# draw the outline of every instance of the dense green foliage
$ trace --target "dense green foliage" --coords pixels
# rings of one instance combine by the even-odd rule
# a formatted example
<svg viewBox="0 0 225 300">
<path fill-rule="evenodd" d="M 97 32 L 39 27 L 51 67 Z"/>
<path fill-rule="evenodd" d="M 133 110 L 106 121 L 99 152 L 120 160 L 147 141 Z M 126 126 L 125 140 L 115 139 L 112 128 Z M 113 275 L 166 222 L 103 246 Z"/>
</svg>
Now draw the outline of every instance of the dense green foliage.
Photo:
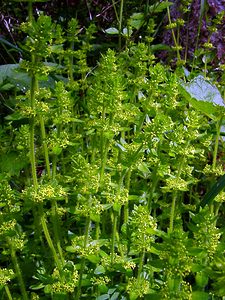
<svg viewBox="0 0 225 300">
<path fill-rule="evenodd" d="M 93 23 L 81 28 L 77 19 L 72 18 L 65 24 L 56 23 L 48 16 L 41 13 L 39 17 L 34 17 L 30 1 L 28 21 L 20 23 L 20 35 L 27 37 L 16 50 L 22 57 L 19 63 L 0 65 L 1 120 L 0 137 L 0 299 L 52 299 L 56 300 L 83 299 L 111 300 L 162 299 L 224 299 L 225 293 L 224 191 L 224 157 L 223 124 L 224 108 L 223 97 L 224 91 L 223 64 L 214 73 L 213 66 L 207 59 L 201 61 L 204 50 L 189 63 L 183 59 L 176 28 L 170 17 L 171 2 L 163 1 L 147 6 L 156 16 L 148 21 L 143 10 L 124 17 L 123 0 L 119 4 L 112 1 L 116 18 L 115 25 L 105 29 L 104 35 L 115 37 L 113 47 L 108 48 L 106 43 L 99 49 L 97 42 L 99 30 Z M 156 58 L 156 48 L 169 49 L 164 45 L 153 46 L 158 16 L 162 13 L 167 15 L 174 42 L 172 61 L 173 69 Z M 135 38 L 140 29 L 143 35 L 141 41 Z"/>
</svg>

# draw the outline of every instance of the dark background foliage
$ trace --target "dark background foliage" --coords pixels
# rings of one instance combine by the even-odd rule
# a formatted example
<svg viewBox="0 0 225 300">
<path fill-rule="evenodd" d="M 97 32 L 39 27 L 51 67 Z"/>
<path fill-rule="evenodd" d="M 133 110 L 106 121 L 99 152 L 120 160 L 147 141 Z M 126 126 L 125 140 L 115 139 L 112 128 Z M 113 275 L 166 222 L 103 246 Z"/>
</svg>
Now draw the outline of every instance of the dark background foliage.
<svg viewBox="0 0 225 300">
<path fill-rule="evenodd" d="M 210 33 L 209 28 L 213 24 L 215 19 L 218 14 L 225 10 L 225 0 L 215 1 L 210 0 L 206 1 L 195 0 L 191 1 L 185 1 L 173 0 L 174 4 L 170 8 L 172 21 L 174 22 L 179 18 L 184 19 L 185 23 L 180 29 L 180 44 L 183 49 L 181 53 L 182 58 L 193 58 L 194 51 L 209 40 L 213 45 L 213 59 L 211 59 L 215 65 L 219 62 L 224 63 L 225 47 L 224 37 L 225 35 L 225 27 L 224 22 L 217 24 L 217 31 Z M 88 26 L 89 22 L 94 22 L 98 29 L 98 37 L 101 44 L 113 42 L 113 38 L 104 35 L 104 29 L 116 25 L 116 21 L 114 9 L 111 1 L 93 0 L 68 0 L 64 1 L 56 0 L 34 3 L 34 11 L 36 15 L 43 11 L 57 21 L 65 24 L 70 18 L 75 17 L 79 20 L 80 26 Z M 16 47 L 21 39 L 21 34 L 18 30 L 18 25 L 26 19 L 27 13 L 26 8 L 27 2 L 2 1 L 0 13 L 0 38 L 11 43 Z M 145 9 L 149 6 L 159 3 L 159 1 L 125 1 L 124 7 L 123 20 L 125 26 L 126 20 L 135 12 L 144 12 L 146 19 L 154 17 L 160 26 L 155 37 L 155 41 L 166 45 L 173 46 L 173 42 L 171 30 L 165 28 L 168 22 L 165 10 L 157 16 L 153 16 Z M 1 40 L 0 64 L 4 64 L 13 62 L 8 53 L 11 46 L 4 44 Z M 167 51 L 159 52 L 159 58 L 167 62 L 171 60 L 171 57 Z M 201 10 L 203 10 L 203 15 L 201 20 Z M 204 3 L 204 9 L 200 6 Z M 199 42 L 196 44 L 197 38 Z M 18 52 L 17 57 L 20 57 Z"/>
</svg>

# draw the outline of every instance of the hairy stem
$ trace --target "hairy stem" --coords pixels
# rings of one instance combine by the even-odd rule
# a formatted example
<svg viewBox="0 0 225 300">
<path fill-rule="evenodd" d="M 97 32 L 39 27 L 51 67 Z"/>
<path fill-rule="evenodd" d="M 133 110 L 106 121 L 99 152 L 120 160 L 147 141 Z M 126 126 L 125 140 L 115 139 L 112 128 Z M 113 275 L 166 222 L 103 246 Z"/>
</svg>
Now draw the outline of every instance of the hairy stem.
<svg viewBox="0 0 225 300">
<path fill-rule="evenodd" d="M 217 123 L 216 126 L 216 136 L 214 149 L 213 154 L 213 160 L 212 167 L 214 171 L 216 167 L 217 158 L 218 150 L 219 143 L 220 133 L 223 117 L 222 115 L 221 117 Z"/>
<path fill-rule="evenodd" d="M 42 115 L 40 115 L 40 125 L 41 129 L 42 143 L 44 152 L 45 160 L 45 164 L 47 172 L 48 177 L 49 179 L 51 178 L 50 163 L 49 158 L 49 154 L 47 145 L 46 140 L 46 133 L 45 128 L 44 119 Z"/>
<path fill-rule="evenodd" d="M 8 242 L 10 248 L 10 252 L 13 264 L 15 271 L 19 284 L 22 297 L 23 300 L 27 300 L 29 299 L 27 293 L 24 282 L 21 271 L 17 258 L 15 250 L 13 245 L 9 238 L 7 238 L 7 242 Z"/>
<path fill-rule="evenodd" d="M 44 214 L 42 214 L 41 218 L 41 222 L 45 237 L 47 241 L 49 247 L 52 252 L 55 263 L 58 269 L 60 270 L 62 269 L 62 265 L 59 259 L 54 246 L 50 235 L 49 232 L 45 218 Z"/>
<path fill-rule="evenodd" d="M 11 293 L 9 289 L 8 285 L 5 285 L 5 291 L 9 300 L 13 300 Z"/>
<path fill-rule="evenodd" d="M 79 278 L 78 284 L 77 291 L 76 295 L 75 300 L 79 300 L 81 295 L 81 291 L 82 279 L 85 266 L 86 261 L 85 258 L 86 257 L 83 257 L 81 263 Z M 83 251 L 85 252 L 86 249 L 88 244 L 89 235 L 89 231 L 91 223 L 91 219 L 89 215 L 86 220 L 85 231 L 84 238 Z"/>
</svg>

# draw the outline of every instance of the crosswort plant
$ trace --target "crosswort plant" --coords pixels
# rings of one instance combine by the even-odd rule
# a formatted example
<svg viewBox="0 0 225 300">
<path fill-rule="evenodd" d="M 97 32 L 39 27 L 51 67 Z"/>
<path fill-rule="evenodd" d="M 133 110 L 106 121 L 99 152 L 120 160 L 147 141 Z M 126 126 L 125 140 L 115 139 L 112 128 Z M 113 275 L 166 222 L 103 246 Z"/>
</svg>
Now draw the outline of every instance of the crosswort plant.
<svg viewBox="0 0 225 300">
<path fill-rule="evenodd" d="M 123 32 L 123 0 L 117 14 L 119 29 L 119 51 L 110 49 L 101 55 L 93 67 L 91 58 L 95 50 L 96 27 L 93 23 L 88 28 L 81 27 L 75 18 L 70 20 L 66 26 L 61 26 L 42 13 L 37 18 L 33 16 L 31 1 L 29 1 L 29 19 L 19 27 L 26 37 L 20 46 L 23 51 L 23 58 L 17 65 L 0 66 L 17 81 L 13 81 L 1 74 L 1 92 L 7 111 L 0 129 L 1 142 L 0 147 L 0 239 L 1 243 L 0 288 L 1 299 L 52 299 L 56 300 L 83 299 L 131 299 L 221 299 L 225 296 L 224 285 L 224 225 L 223 190 L 224 184 L 223 137 L 221 131 L 223 124 L 224 104 L 217 101 L 216 95 L 221 97 L 222 85 L 218 88 L 207 77 L 185 77 L 186 69 L 180 78 L 181 64 L 177 72 L 157 61 L 150 46 L 152 39 L 136 42 Z M 143 15 L 129 19 L 130 27 L 142 26 Z M 165 9 L 172 29 L 169 1 L 165 1 L 160 11 Z M 203 97 L 203 91 L 197 89 L 199 79 L 212 98 Z M 180 55 L 178 42 L 173 31 L 178 59 Z M 153 33 L 154 25 L 149 24 L 149 33 Z M 115 12 L 118 5 L 113 1 Z"/>
</svg>

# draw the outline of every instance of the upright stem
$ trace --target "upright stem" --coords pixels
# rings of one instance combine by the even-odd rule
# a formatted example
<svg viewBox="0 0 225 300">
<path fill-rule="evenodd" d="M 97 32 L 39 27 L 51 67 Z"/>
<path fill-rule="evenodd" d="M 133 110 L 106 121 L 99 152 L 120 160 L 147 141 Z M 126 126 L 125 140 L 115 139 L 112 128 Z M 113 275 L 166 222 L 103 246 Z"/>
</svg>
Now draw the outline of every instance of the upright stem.
<svg viewBox="0 0 225 300">
<path fill-rule="evenodd" d="M 128 191 L 128 194 L 130 189 L 130 185 L 132 170 L 130 167 L 127 173 L 125 185 L 125 187 Z M 124 207 L 124 223 L 126 224 L 128 222 L 129 214 L 129 202 L 127 202 Z"/>
<path fill-rule="evenodd" d="M 180 62 L 181 59 L 180 54 L 178 46 L 179 46 L 178 44 L 178 40 L 177 40 L 173 29 L 171 29 L 173 39 L 174 43 L 177 53 L 177 57 Z M 167 11 L 168 19 L 170 26 L 172 23 L 171 18 L 169 5 L 168 4 L 167 6 Z M 167 1 L 166 0 L 167 4 L 169 3 L 168 0 Z"/>
<path fill-rule="evenodd" d="M 41 218 L 41 222 L 42 226 L 48 245 L 52 252 L 54 260 L 59 271 L 60 270 L 62 269 L 62 265 L 59 259 L 54 246 L 48 230 L 47 225 L 44 214 L 42 214 Z"/>
<path fill-rule="evenodd" d="M 172 198 L 172 202 L 170 216 L 170 224 L 169 231 L 172 232 L 173 232 L 173 228 L 175 215 L 175 210 L 177 195 L 177 191 L 174 191 L 173 194 Z"/>
<path fill-rule="evenodd" d="M 142 274 L 143 267 L 145 256 L 145 250 L 144 248 L 140 256 L 138 270 L 137 280 L 140 281 L 141 277 L 141 272 Z"/>
<path fill-rule="evenodd" d="M 35 145 L 35 114 L 33 114 L 30 120 L 30 159 L 31 163 L 32 175 L 34 190 L 36 193 L 38 190 L 38 184 L 36 168 Z M 46 239 L 51 250 L 56 264 L 59 269 L 62 268 L 60 263 L 52 241 L 45 219 L 42 205 L 38 205 L 38 211 L 41 225 Z M 47 145 L 46 146 L 45 139 L 46 139 L 44 121 L 42 116 L 40 116 L 40 121 L 42 138 L 43 142 L 45 157 L 47 172 L 50 179 L 50 165 L 49 161 Z M 32 74 L 31 81 L 30 104 L 31 108 L 34 113 L 35 110 L 35 93 L 38 89 L 38 82 L 36 74 Z M 35 222 L 38 231 L 39 229 L 39 220 L 36 212 L 34 212 L 35 216 Z M 36 57 L 32 54 L 32 61 L 34 64 L 37 60 Z"/>
<path fill-rule="evenodd" d="M 18 279 L 21 293 L 22 297 L 23 300 L 27 300 L 29 299 L 27 293 L 24 282 L 20 268 L 17 258 L 15 250 L 13 245 L 10 239 L 11 238 L 7 238 L 7 242 L 8 242 L 10 248 L 10 252 L 11 256 L 15 271 L 16 275 Z"/>
<path fill-rule="evenodd" d="M 173 232 L 174 221 L 175 215 L 175 211 L 177 196 L 178 192 L 176 189 L 173 193 L 172 200 L 171 210 L 170 217 L 170 222 L 169 231 L 172 232 Z M 178 171 L 177 176 L 177 178 L 178 180 L 181 174 L 183 165 L 186 158 L 184 155 L 181 159 L 181 160 Z M 189 141 L 186 143 L 189 144 Z"/>
<path fill-rule="evenodd" d="M 112 0 L 112 2 L 116 18 L 116 19 L 118 23 L 118 30 L 119 34 L 118 35 L 119 39 L 118 43 L 119 51 L 121 51 L 121 46 L 122 30 L 122 26 L 123 12 L 124 0 L 121 0 L 120 5 L 120 9 L 119 14 L 118 16 L 116 5 L 115 0 Z"/>
<path fill-rule="evenodd" d="M 217 157 L 218 149 L 220 134 L 221 127 L 223 119 L 223 117 L 222 115 L 216 125 L 216 136 L 215 145 L 213 153 L 213 160 L 212 167 L 214 171 L 216 167 Z"/>
<path fill-rule="evenodd" d="M 11 293 L 8 286 L 9 285 L 5 285 L 5 291 L 7 295 L 9 300 L 13 300 Z"/>
<path fill-rule="evenodd" d="M 83 257 L 81 263 L 79 278 L 78 286 L 77 289 L 77 293 L 75 299 L 75 300 L 79 300 L 81 295 L 81 290 L 82 278 L 85 266 L 85 257 Z M 88 244 L 89 233 L 89 229 L 91 224 L 91 219 L 89 215 L 86 220 L 85 233 L 84 238 L 84 242 L 83 247 L 84 255 Z"/>
<path fill-rule="evenodd" d="M 32 176 L 34 188 L 36 191 L 38 187 L 37 174 L 36 169 L 35 150 L 35 137 L 34 139 L 35 133 L 35 117 L 36 116 L 32 115 L 30 121 L 30 159 L 32 172 Z M 31 82 L 30 102 L 31 109 L 34 114 L 35 104 L 35 91 L 37 90 L 38 84 L 37 77 L 34 75 L 32 75 Z M 32 58 L 32 62 L 36 61 L 35 60 L 33 56 Z"/>
<path fill-rule="evenodd" d="M 5 291 L 7 296 L 9 300 L 13 300 L 11 293 L 10 294 L 10 290 L 7 284 L 5 287 Z"/>
<path fill-rule="evenodd" d="M 52 219 L 53 229 L 55 241 L 62 264 L 64 264 L 64 260 L 63 253 L 61 245 L 61 243 L 59 229 L 59 218 L 57 210 L 57 202 L 54 200 L 52 200 L 52 208 L 51 206 L 52 214 Z"/>
<path fill-rule="evenodd" d="M 114 262 L 115 245 L 117 231 L 117 227 L 118 213 L 117 211 L 113 211 L 113 229 L 112 236 L 111 251 L 111 264 L 115 263 Z"/>
<path fill-rule="evenodd" d="M 29 21 L 32 22 L 33 20 L 33 6 L 32 5 L 33 1 L 31 0 L 29 0 L 28 3 L 28 13 Z"/>
<path fill-rule="evenodd" d="M 41 132 L 43 148 L 44 149 L 45 163 L 48 177 L 50 180 L 51 176 L 50 166 L 49 155 L 48 148 L 46 142 L 46 133 L 45 128 L 44 119 L 42 115 L 40 115 L 40 122 Z"/>
<path fill-rule="evenodd" d="M 122 26 L 123 10 L 124 0 L 121 0 L 120 4 L 120 8 L 119 21 L 119 51 L 121 51 L 121 47 L 122 31 Z"/>
</svg>

